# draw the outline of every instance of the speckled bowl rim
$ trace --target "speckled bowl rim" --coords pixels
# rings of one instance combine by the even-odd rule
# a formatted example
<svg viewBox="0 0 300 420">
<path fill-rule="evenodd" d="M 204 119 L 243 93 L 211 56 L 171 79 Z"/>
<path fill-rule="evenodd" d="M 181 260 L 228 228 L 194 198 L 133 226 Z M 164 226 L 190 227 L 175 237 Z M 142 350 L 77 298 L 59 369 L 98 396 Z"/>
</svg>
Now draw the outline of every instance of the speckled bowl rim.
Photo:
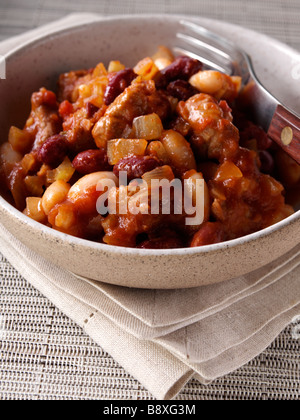
<svg viewBox="0 0 300 420">
<path fill-rule="evenodd" d="M 267 236 L 278 230 L 282 229 L 296 220 L 300 218 L 300 210 L 283 220 L 271 226 L 248 235 L 228 241 L 215 244 L 198 247 L 192 247 L 169 249 L 141 249 L 117 246 L 99 243 L 76 237 L 55 230 L 31 219 L 18 210 L 0 195 L 0 204 L 8 213 L 12 215 L 22 223 L 51 237 L 56 240 L 83 247 L 87 247 L 96 251 L 104 251 L 116 254 L 123 254 L 131 256 L 139 256 L 190 255 L 207 253 L 220 250 L 225 250 L 251 242 Z M 22 54 L 36 45 L 48 39 L 53 39 L 67 33 L 80 30 L 87 26 L 103 22 L 112 22 L 122 20 L 161 19 L 165 15 L 157 14 L 140 14 L 138 15 L 130 15 L 98 16 L 90 22 L 81 24 L 75 23 L 70 25 L 66 28 L 59 29 L 48 34 L 34 37 L 29 41 L 23 43 L 13 49 L 5 55 L 6 61 L 19 54 Z M 299 55 L 298 51 L 283 43 L 277 40 L 255 31 L 230 23 L 212 19 L 204 18 L 199 18 L 198 21 L 216 24 L 221 23 L 237 29 L 246 29 L 248 33 L 258 34 L 266 40 L 280 48 L 293 54 Z M 193 16 L 187 15 L 167 14 L 166 18 L 174 21 L 183 19 L 198 20 Z"/>
</svg>

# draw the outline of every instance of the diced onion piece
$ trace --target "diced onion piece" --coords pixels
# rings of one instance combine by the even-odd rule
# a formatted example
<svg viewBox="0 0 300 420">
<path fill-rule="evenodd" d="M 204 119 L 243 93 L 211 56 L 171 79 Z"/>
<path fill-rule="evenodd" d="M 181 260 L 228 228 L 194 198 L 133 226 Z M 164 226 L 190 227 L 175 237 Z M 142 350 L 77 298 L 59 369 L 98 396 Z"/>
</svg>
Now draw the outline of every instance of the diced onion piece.
<svg viewBox="0 0 300 420">
<path fill-rule="evenodd" d="M 37 160 L 36 155 L 35 155 L 32 153 L 27 153 L 23 158 L 21 162 L 21 164 L 25 174 L 26 174 L 31 170 L 32 170 L 37 162 Z"/>
<path fill-rule="evenodd" d="M 231 81 L 232 81 L 236 88 L 236 92 L 239 93 L 241 89 L 242 83 L 242 78 L 239 76 L 231 76 Z"/>
<path fill-rule="evenodd" d="M 26 153 L 30 147 L 32 143 L 32 141 L 31 136 L 27 132 L 20 129 L 14 126 L 12 126 L 9 131 L 8 140 L 12 147 L 16 152 L 23 153 L 21 154 Z"/>
<path fill-rule="evenodd" d="M 51 167 L 49 165 L 43 164 L 42 165 L 40 169 L 37 173 L 38 176 L 41 177 L 45 178 L 46 180 L 47 172 L 51 170 Z"/>
<path fill-rule="evenodd" d="M 159 139 L 161 136 L 163 131 L 163 127 L 160 117 L 155 113 L 137 117 L 133 121 L 133 127 L 136 138 L 141 138 L 146 140 L 150 140 Z"/>
<path fill-rule="evenodd" d="M 171 51 L 171 50 L 164 46 L 159 46 L 159 47 L 156 53 L 151 57 L 158 69 L 161 70 L 170 65 L 174 60 L 174 56 Z"/>
<path fill-rule="evenodd" d="M 225 161 L 219 168 L 215 176 L 215 180 L 217 181 L 221 181 L 222 182 L 228 180 L 228 179 L 241 178 L 243 177 L 243 175 L 239 168 L 232 162 L 228 161 Z"/>
<path fill-rule="evenodd" d="M 26 207 L 23 213 L 27 215 L 29 217 L 38 222 L 39 222 L 43 223 L 47 221 L 46 215 L 42 207 L 42 199 L 38 197 L 27 197 L 26 200 Z"/>
<path fill-rule="evenodd" d="M 168 130 L 164 132 L 161 141 L 167 153 L 172 164 L 178 172 L 185 172 L 192 169 L 196 169 L 196 163 L 195 159 L 194 154 L 188 141 L 179 133 L 173 130 Z"/>
<path fill-rule="evenodd" d="M 41 177 L 33 175 L 34 176 L 26 176 L 24 180 L 26 187 L 30 195 L 34 196 L 35 197 L 40 197 L 42 196 L 44 192 L 44 187 L 43 189 L 44 184 L 44 180 Z"/>
<path fill-rule="evenodd" d="M 72 165 L 71 161 L 67 156 L 64 160 L 56 169 L 52 170 L 48 170 L 46 176 L 46 180 L 48 185 L 56 181 L 61 180 L 68 182 L 72 177 L 75 171 L 75 169 Z"/>
<path fill-rule="evenodd" d="M 92 104 L 99 108 L 103 105 L 103 101 L 104 95 L 108 82 L 108 78 L 105 76 L 102 77 L 99 77 L 94 80 L 91 84 L 92 90 L 92 94 L 88 101 L 92 103 Z"/>
<path fill-rule="evenodd" d="M 149 80 L 153 79 L 156 74 L 157 74 L 159 70 L 158 68 L 150 57 L 146 57 L 137 63 L 135 67 L 133 68 L 134 72 L 140 76 L 142 76 L 144 80 Z"/>
<path fill-rule="evenodd" d="M 98 107 L 99 109 L 103 105 L 103 101 L 104 93 L 108 83 L 108 79 L 105 68 L 102 73 L 100 68 L 99 72 L 99 76 L 95 76 L 90 80 L 86 80 L 85 83 L 79 85 L 76 89 L 78 94 L 76 100 L 76 108 L 78 109 L 82 107 L 89 102 Z M 90 123 L 89 119 L 85 119 L 85 124 Z M 92 127 L 87 127 L 88 130 Z"/>
<path fill-rule="evenodd" d="M 78 86 L 78 92 L 80 97 L 85 98 L 89 98 L 91 96 L 92 92 L 92 90 L 91 85 L 87 84 L 82 84 Z"/>
<path fill-rule="evenodd" d="M 49 186 L 45 192 L 42 198 L 42 207 L 46 215 L 48 215 L 53 207 L 57 204 L 58 204 L 65 200 L 69 191 L 70 187 L 70 185 L 62 180 L 58 180 Z"/>
<path fill-rule="evenodd" d="M 25 200 L 27 195 L 27 192 L 24 181 L 24 173 L 22 167 L 18 164 L 16 164 L 8 175 L 6 172 L 7 168 L 4 164 L 2 167 L 7 178 L 7 184 L 11 192 L 17 209 L 22 211 L 26 205 Z"/>
<path fill-rule="evenodd" d="M 94 139 L 95 143 L 98 148 L 106 148 L 107 146 L 107 133 L 106 135 L 107 127 L 107 119 L 105 118 L 100 118 L 96 123 L 93 128 L 92 131 L 92 135 Z"/>
<path fill-rule="evenodd" d="M 100 62 L 94 69 L 92 74 L 93 78 L 96 77 L 106 76 L 107 74 L 107 72 L 103 63 Z"/>
<path fill-rule="evenodd" d="M 15 151 L 12 147 L 10 143 L 6 142 L 1 146 L 0 151 L 0 161 L 1 165 L 3 168 L 6 175 L 8 177 L 13 168 L 15 164 L 21 161 L 22 157 L 20 153 Z"/>
<path fill-rule="evenodd" d="M 142 175 L 142 179 L 144 180 L 150 185 L 152 180 L 160 180 L 165 179 L 169 181 L 171 181 L 175 178 L 172 170 L 170 166 L 166 165 L 163 166 L 159 167 L 158 167 L 151 171 L 147 172 Z"/>
<path fill-rule="evenodd" d="M 155 64 L 159 70 L 162 70 L 167 67 L 173 62 L 167 58 L 161 57 L 160 58 L 156 58 L 155 60 Z"/>
<path fill-rule="evenodd" d="M 108 69 L 108 73 L 115 72 L 117 72 L 125 69 L 125 65 L 120 62 L 121 61 L 115 60 L 113 60 L 109 62 Z"/>
<path fill-rule="evenodd" d="M 148 143 L 145 139 L 126 139 L 122 138 L 120 139 L 116 139 L 108 141 L 107 146 L 107 152 L 109 164 L 114 165 L 121 159 L 132 155 L 143 156 L 145 153 Z"/>
</svg>

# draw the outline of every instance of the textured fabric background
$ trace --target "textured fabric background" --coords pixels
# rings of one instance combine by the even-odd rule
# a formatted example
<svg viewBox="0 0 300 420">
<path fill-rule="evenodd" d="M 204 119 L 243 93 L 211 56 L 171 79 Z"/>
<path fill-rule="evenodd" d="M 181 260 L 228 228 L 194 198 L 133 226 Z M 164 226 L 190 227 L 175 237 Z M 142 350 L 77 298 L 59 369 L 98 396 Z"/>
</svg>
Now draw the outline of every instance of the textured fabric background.
<svg viewBox="0 0 300 420">
<path fill-rule="evenodd" d="M 1 351 L 0 370 L 0 396 L 2 400 L 22 399 L 53 400 L 57 399 L 92 400 L 112 399 L 149 400 L 153 399 L 152 395 L 146 390 L 83 332 L 78 326 L 71 321 L 30 285 L 3 259 L 0 259 L 1 293 L 0 347 Z M 300 383 L 299 372 L 300 340 L 293 338 L 294 325 L 290 325 L 261 355 L 231 374 L 219 379 L 208 385 L 202 385 L 193 378 L 176 398 L 184 400 L 256 400 L 279 399 L 298 400 Z"/>
<path fill-rule="evenodd" d="M 146 390 L 83 332 L 80 328 L 64 315 L 20 276 L 5 259 L 0 256 L 0 400 L 25 399 L 138 399 L 150 400 L 154 397 Z M 0 0 L 0 41 L 74 12 L 95 12 L 105 14 L 156 13 L 180 13 L 198 15 L 232 22 L 270 35 L 300 50 L 300 4 L 298 0 L 271 0 L 267 1 L 217 0 L 200 1 L 194 0 L 156 0 L 148 1 L 104 0 L 86 0 L 81 2 L 40 0 Z M 242 368 L 208 385 L 201 385 L 197 380 L 191 380 L 184 388 L 177 398 L 198 400 L 277 399 L 299 400 L 300 383 L 300 340 L 292 336 L 296 325 L 291 325 L 283 332 L 266 351 Z"/>
<path fill-rule="evenodd" d="M 254 0 L 250 1 L 244 0 L 124 0 L 86 0 L 77 2 L 68 0 L 0 0 L 0 40 L 44 24 L 73 12 L 95 12 L 103 14 L 174 13 L 195 15 L 227 21 L 253 29 L 274 37 L 300 50 L 300 28 L 299 24 L 300 12 L 300 5 L 298 0 Z"/>
</svg>

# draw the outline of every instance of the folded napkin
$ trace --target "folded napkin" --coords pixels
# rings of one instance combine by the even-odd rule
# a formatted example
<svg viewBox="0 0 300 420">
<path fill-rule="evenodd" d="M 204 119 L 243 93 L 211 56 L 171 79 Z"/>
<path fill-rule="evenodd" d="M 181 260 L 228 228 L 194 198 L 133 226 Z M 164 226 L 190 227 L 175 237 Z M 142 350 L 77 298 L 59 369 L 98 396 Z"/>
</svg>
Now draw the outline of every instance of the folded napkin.
<svg viewBox="0 0 300 420">
<path fill-rule="evenodd" d="M 240 367 L 262 352 L 300 312 L 300 245 L 276 261 L 247 275 L 218 284 L 189 289 L 175 290 L 155 290 L 131 289 L 85 279 L 74 275 L 54 265 L 27 248 L 0 223 L 0 251 L 25 279 L 35 287 L 63 312 L 79 325 L 108 353 L 159 400 L 174 398 L 190 378 L 195 377 L 203 383 L 208 383 Z M 62 27 L 66 27 L 78 22 L 90 22 L 102 18 L 92 14 L 73 14 L 67 18 L 4 42 L 0 46 L 1 55 L 25 40 L 32 39 L 41 33 L 45 34 Z"/>
</svg>

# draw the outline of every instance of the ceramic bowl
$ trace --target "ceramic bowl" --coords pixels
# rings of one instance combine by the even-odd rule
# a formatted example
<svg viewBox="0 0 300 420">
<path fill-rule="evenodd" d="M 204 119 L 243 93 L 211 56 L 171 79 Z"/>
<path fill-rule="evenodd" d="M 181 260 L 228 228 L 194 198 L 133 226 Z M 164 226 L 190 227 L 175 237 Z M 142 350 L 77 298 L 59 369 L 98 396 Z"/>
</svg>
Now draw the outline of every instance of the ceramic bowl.
<svg viewBox="0 0 300 420">
<path fill-rule="evenodd" d="M 271 227 L 244 237 L 223 243 L 196 248 L 164 250 L 149 250 L 124 248 L 99 244 L 65 235 L 42 225 L 28 218 L 9 204 L 4 198 L 0 196 L 0 222 L 23 243 L 46 259 L 50 259 L 53 263 L 80 276 L 95 280 L 128 287 L 157 289 L 188 288 L 219 282 L 242 275 L 263 266 L 292 249 L 299 243 L 300 223 L 300 211 Z M 48 33 L 18 47 L 6 57 L 6 80 L 0 81 L 0 126 L 1 140 L 5 142 L 10 124 L 22 126 L 28 116 L 31 93 L 43 86 L 54 89 L 58 74 L 73 69 L 92 67 L 101 60 L 106 64 L 112 59 L 118 59 L 130 66 L 145 55 L 151 55 L 157 46 L 162 44 L 172 47 L 176 42 L 175 36 L 181 16 L 138 16 L 115 17 L 107 18 L 96 17 L 87 24 L 72 24 L 65 28 Z M 300 55 L 290 48 L 265 36 L 231 24 L 199 18 L 194 21 L 237 42 L 252 56 L 257 74 L 268 89 L 284 103 L 300 113 L 299 97 L 300 91 L 297 68 L 300 64 Z"/>
</svg>

